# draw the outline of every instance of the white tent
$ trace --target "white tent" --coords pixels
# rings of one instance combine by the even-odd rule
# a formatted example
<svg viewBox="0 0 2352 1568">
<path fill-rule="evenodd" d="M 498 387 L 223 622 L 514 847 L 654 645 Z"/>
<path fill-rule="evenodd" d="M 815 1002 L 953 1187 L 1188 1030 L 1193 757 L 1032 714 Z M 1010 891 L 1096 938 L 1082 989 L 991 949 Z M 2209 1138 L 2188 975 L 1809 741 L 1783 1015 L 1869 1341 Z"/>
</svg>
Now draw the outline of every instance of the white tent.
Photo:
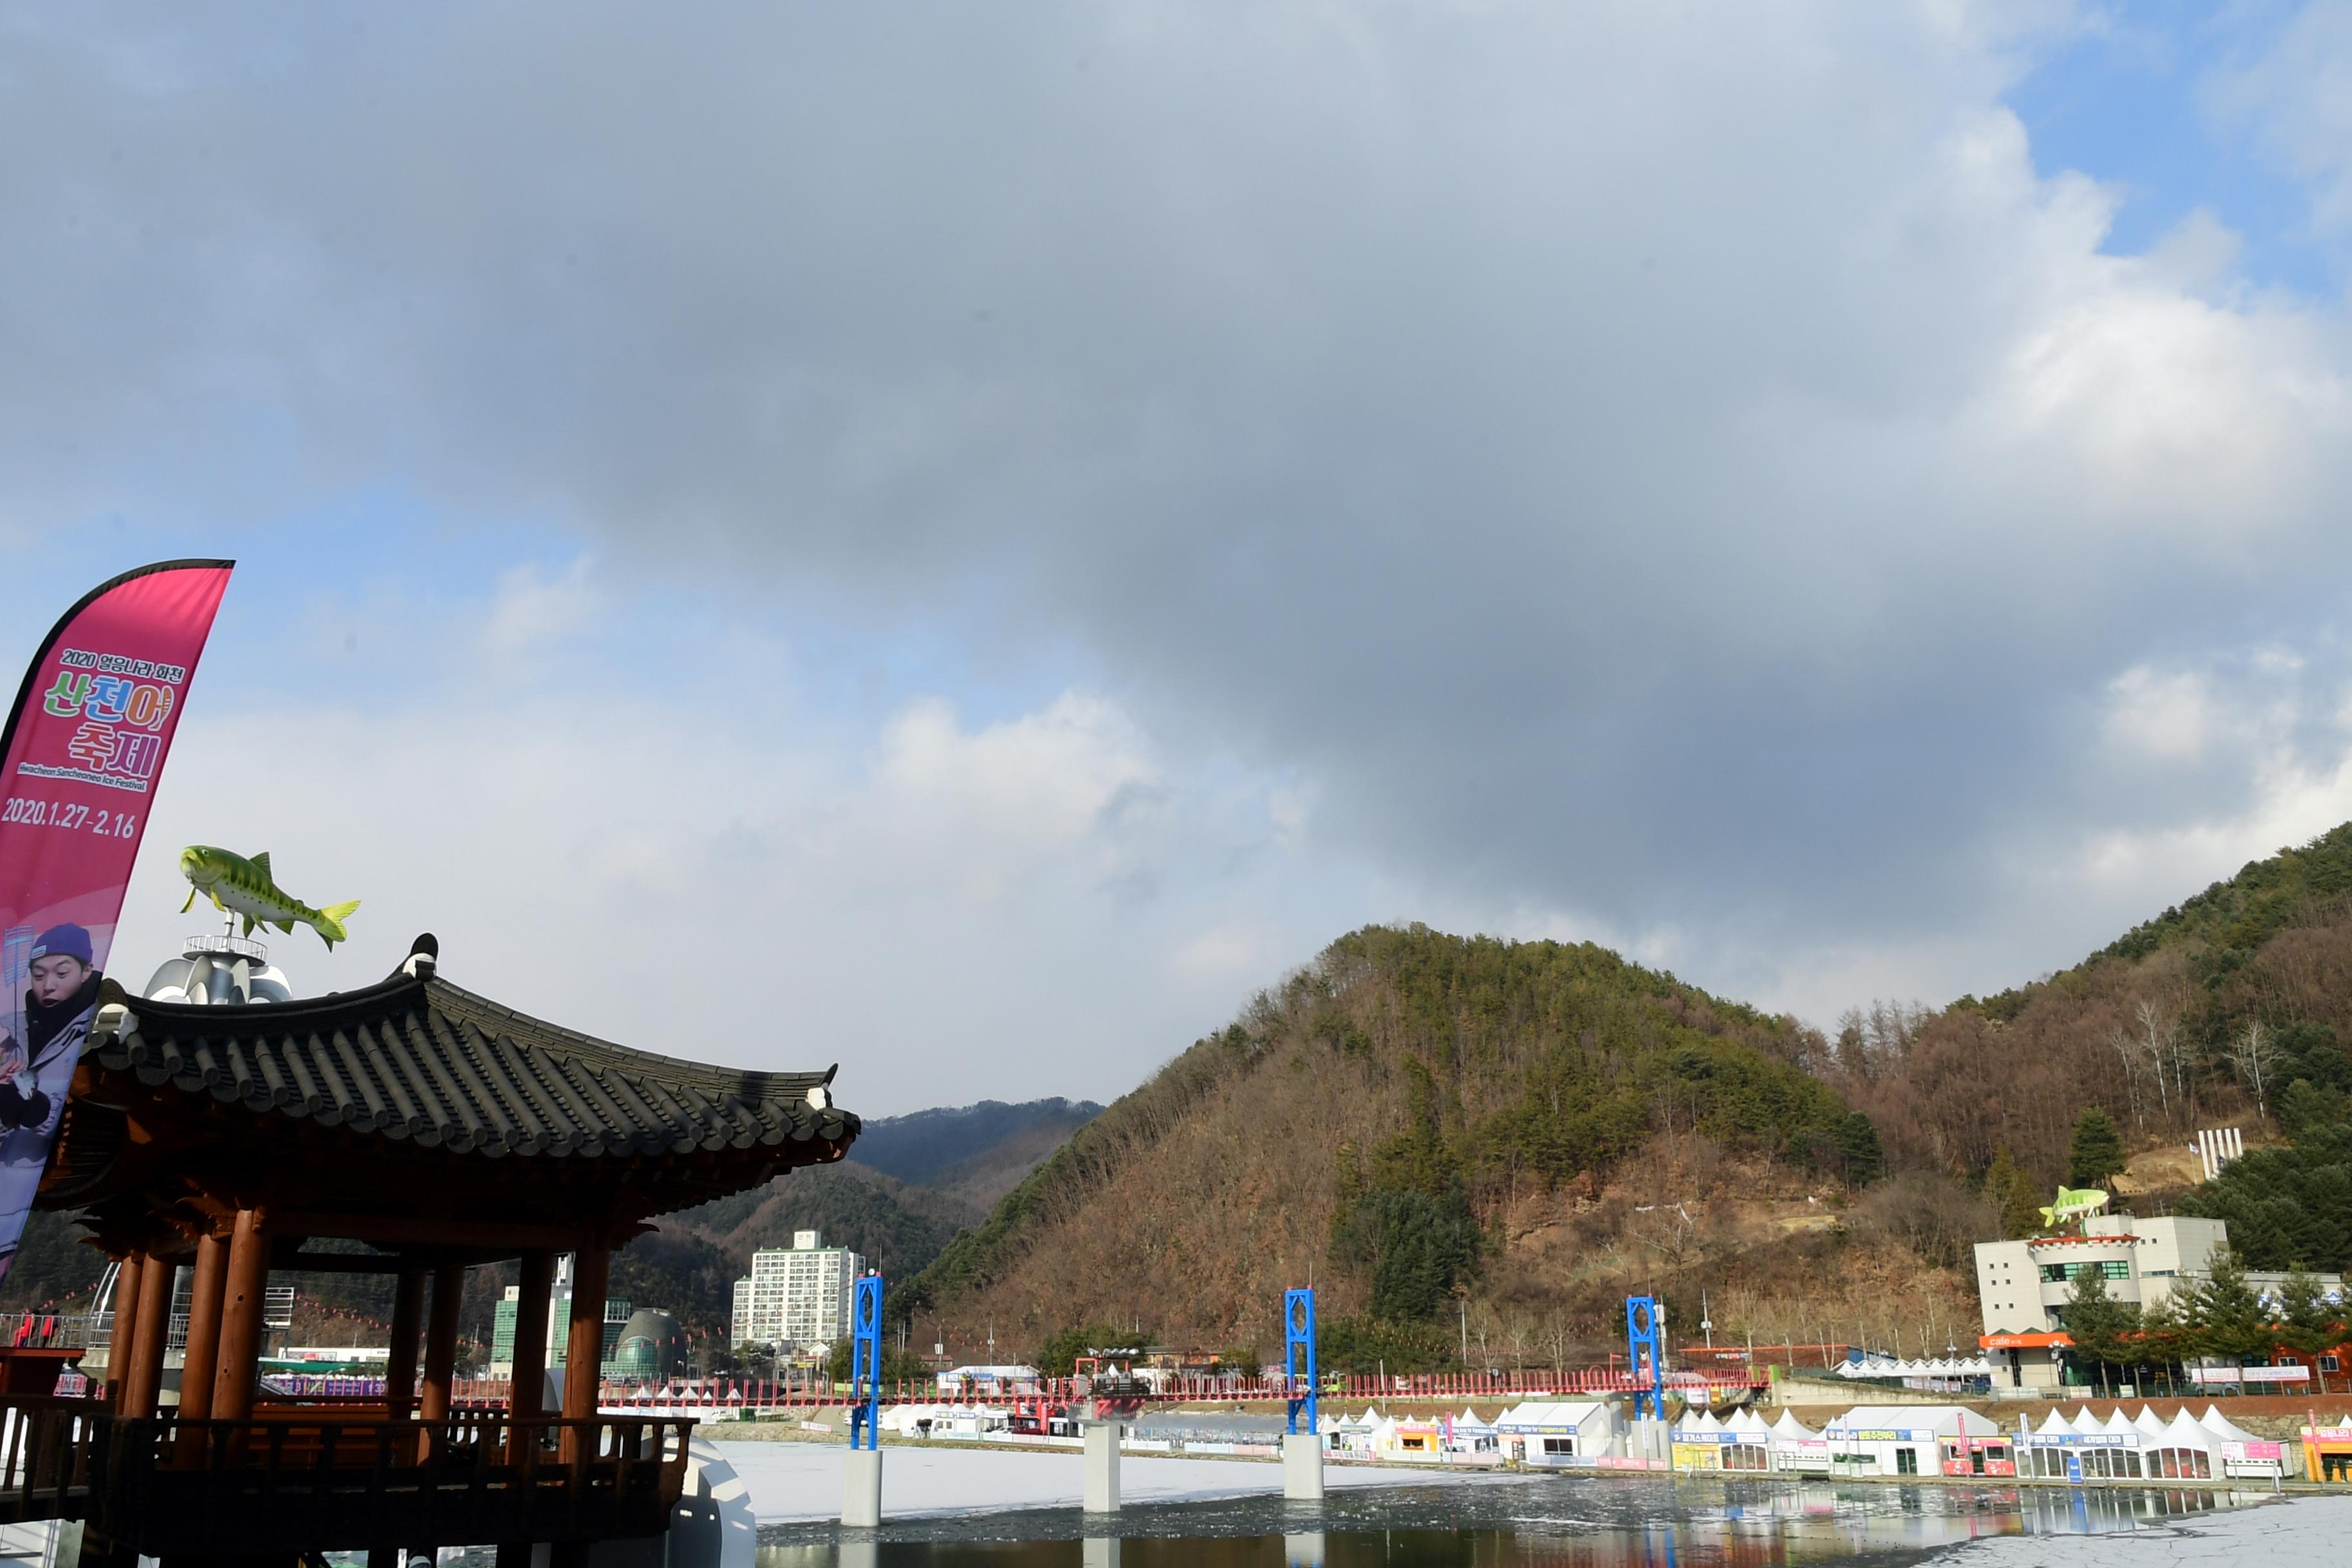
<svg viewBox="0 0 2352 1568">
<path fill-rule="evenodd" d="M 2160 1456 L 2158 1473 L 2165 1478 L 2206 1479 L 2224 1474 L 2222 1439 L 2197 1421 L 2184 1406 L 2166 1427 L 2158 1445 Z"/>
<path fill-rule="evenodd" d="M 1786 1409 L 1769 1428 L 1769 1463 L 1775 1471 L 1820 1474 L 1830 1469 L 1829 1447 L 1822 1433 L 1808 1427 Z"/>
<path fill-rule="evenodd" d="M 1990 1360 L 1982 1356 L 1969 1358 L 1945 1357 L 1905 1359 L 1875 1353 L 1843 1363 L 1834 1369 L 1835 1375 L 1847 1379 L 1897 1380 L 1911 1382 L 1990 1377 L 1991 1370 Z"/>
<path fill-rule="evenodd" d="M 1497 1416 L 1493 1427 L 1507 1446 L 1515 1446 L 1528 1463 L 1590 1462 L 1612 1452 L 1619 1429 L 1618 1416 L 1611 1407 L 1598 1401 L 1527 1402 Z"/>
<path fill-rule="evenodd" d="M 1727 1429 L 1759 1438 L 1768 1437 L 1771 1429 L 1754 1410 L 1744 1406 L 1736 1412 L 1727 1424 Z"/>
<path fill-rule="evenodd" d="M 1459 1416 L 1441 1421 L 1445 1430 L 1445 1446 L 1448 1451 L 1459 1453 L 1494 1452 L 1499 1446 L 1499 1436 L 1495 1427 L 1478 1417 L 1474 1409 L 1465 1407 Z"/>
<path fill-rule="evenodd" d="M 2221 1443 L 2222 1473 L 2232 1476 L 2282 1477 L 2284 1473 L 2284 1445 L 2262 1438 L 2235 1426 L 2215 1405 L 2210 1405 L 2198 1423 L 2214 1435 Z"/>
<path fill-rule="evenodd" d="M 1833 1472 L 1851 1475 L 1936 1475 L 1943 1473 L 1944 1444 L 1950 1439 L 1966 1447 L 1971 1440 L 1987 1439 L 2000 1443 L 2000 1428 L 1988 1417 L 1957 1405 L 1859 1405 L 1832 1420 L 1824 1430 Z"/>
<path fill-rule="evenodd" d="M 1349 1417 L 1343 1411 L 1329 1429 L 1330 1436 L 1328 1447 L 1339 1450 L 1351 1452 L 1370 1452 L 1375 1445 L 1383 1423 L 1376 1407 L 1368 1407 L 1360 1416 Z"/>
<path fill-rule="evenodd" d="M 2198 1418 L 2200 1425 L 2226 1442 L 2258 1442 L 2263 1440 L 2231 1422 L 2219 1410 L 2218 1405 L 2209 1404 L 2206 1412 Z"/>
</svg>

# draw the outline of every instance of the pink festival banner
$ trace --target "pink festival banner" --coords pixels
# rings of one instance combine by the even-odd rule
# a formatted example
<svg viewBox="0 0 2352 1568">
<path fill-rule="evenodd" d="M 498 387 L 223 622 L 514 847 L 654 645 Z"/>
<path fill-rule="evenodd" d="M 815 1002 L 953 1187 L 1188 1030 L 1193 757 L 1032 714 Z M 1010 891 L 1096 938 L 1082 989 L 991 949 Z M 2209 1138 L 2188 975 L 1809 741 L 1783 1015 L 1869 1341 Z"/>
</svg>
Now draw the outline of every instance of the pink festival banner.
<svg viewBox="0 0 2352 1568">
<path fill-rule="evenodd" d="M 146 566 L 111 580 L 89 594 L 60 620 L 37 651 L 0 740 L 0 1277 L 5 1279 L 57 1134 L 151 805 L 193 676 L 233 567 L 229 562 L 182 561 Z"/>
</svg>

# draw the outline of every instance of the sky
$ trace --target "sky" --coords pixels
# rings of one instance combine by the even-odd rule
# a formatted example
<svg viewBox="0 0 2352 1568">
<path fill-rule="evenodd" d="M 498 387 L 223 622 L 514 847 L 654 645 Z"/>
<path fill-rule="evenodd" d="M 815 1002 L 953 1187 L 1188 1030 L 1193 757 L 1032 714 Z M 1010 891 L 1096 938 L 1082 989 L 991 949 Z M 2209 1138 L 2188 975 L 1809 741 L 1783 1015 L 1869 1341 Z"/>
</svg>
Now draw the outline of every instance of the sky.
<svg viewBox="0 0 2352 1568">
<path fill-rule="evenodd" d="M 2352 818 L 2352 4 L 1900 0 L 1095 0 L 1088 4 L 247 5 L 192 26 L 181 6 L 0 5 L 0 660 L 24 658 L 79 592 L 131 564 L 189 554 L 239 561 L 152 816 L 114 963 L 131 979 L 190 931 L 173 862 L 185 842 L 268 852 L 289 891 L 363 905 L 331 957 L 305 931 L 274 946 L 299 991 L 367 984 L 433 930 L 453 981 L 630 1045 L 751 1067 L 841 1066 L 840 1102 L 873 1115 L 989 1098 L 1115 1097 L 1342 932 L 1371 921 L 1603 942 L 1708 989 L 1822 1025 L 1876 996 L 1938 1003 L 2060 969 L 2241 864 Z"/>
</svg>

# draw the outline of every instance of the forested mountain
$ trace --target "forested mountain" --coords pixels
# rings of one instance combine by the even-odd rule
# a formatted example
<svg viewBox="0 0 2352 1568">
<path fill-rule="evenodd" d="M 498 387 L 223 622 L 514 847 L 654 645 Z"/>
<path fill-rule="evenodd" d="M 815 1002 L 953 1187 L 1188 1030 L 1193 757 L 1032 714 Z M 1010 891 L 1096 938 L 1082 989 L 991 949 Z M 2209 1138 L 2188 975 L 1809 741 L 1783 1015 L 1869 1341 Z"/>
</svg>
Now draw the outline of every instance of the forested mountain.
<svg viewBox="0 0 2352 1568">
<path fill-rule="evenodd" d="M 1805 1062 L 1873 1117 L 1896 1166 L 1979 1173 L 2002 1149 L 2044 1185 L 2063 1175 L 2068 1132 L 2081 1108 L 2101 1107 L 2137 1142 L 2187 1141 L 2198 1127 L 2242 1123 L 2260 1133 L 2299 1079 L 2325 1091 L 2352 1085 L 2352 824 L 2257 862 L 2142 925 L 2076 967 L 1981 1002 L 1970 997 L 1937 1012 L 1882 1005 L 1846 1018 L 1836 1039 L 1809 1048 Z"/>
<path fill-rule="evenodd" d="M 658 1225 L 665 1235 L 699 1238 L 735 1260 L 740 1273 L 754 1249 L 790 1246 L 797 1230 L 818 1230 L 826 1246 L 849 1246 L 887 1274 L 910 1275 L 934 1258 L 971 1213 L 966 1205 L 924 1188 L 912 1187 L 849 1161 L 838 1165 L 808 1167 L 777 1178 L 767 1185 L 663 1216 Z"/>
<path fill-rule="evenodd" d="M 2066 1177 L 2070 1138 L 2084 1110 L 2103 1109 L 2145 1161 L 2123 1190 L 2144 1213 L 2179 1206 L 2229 1217 L 2251 1262 L 2338 1268 L 2352 1257 L 2352 824 L 2210 886 L 2070 969 L 1996 996 L 1935 1007 L 1882 1003 L 1849 1013 L 1832 1036 L 1718 998 L 1593 947 L 1455 938 L 1417 927 L 1356 931 L 1089 1123 L 916 1281 L 908 1297 L 965 1333 L 982 1319 L 1037 1334 L 1080 1321 L 1129 1322 L 1198 1345 L 1273 1344 L 1280 1289 L 1314 1278 L 1340 1343 L 1395 1364 L 1456 1354 L 1465 1328 L 1484 1362 L 1566 1355 L 1577 1339 L 1605 1339 L 1614 1298 L 1635 1284 L 1664 1290 L 1688 1323 L 1706 1291 L 1717 1331 L 1780 1343 L 1822 1337 L 1940 1349 L 1974 1334 L 1968 1243 L 2001 1233 L 2001 1207 Z M 2210 1125 L 2240 1125 L 2256 1146 L 2286 1132 L 2294 1147 L 2252 1154 L 2220 1182 L 2192 1193 L 2174 1149 Z"/>
<path fill-rule="evenodd" d="M 971 1204 L 976 1220 L 1103 1108 L 1095 1102 L 1052 1098 L 1015 1104 L 989 1100 L 964 1107 L 933 1109 L 901 1116 L 867 1119 L 853 1152 L 855 1162 L 913 1187 L 922 1187 Z"/>
<path fill-rule="evenodd" d="M 1739 1157 L 1796 1183 L 1875 1173 L 1877 1141 L 1835 1089 L 1796 1065 L 1806 1043 L 1796 1026 L 1721 1000 L 1594 946 L 1458 938 L 1420 928 L 1369 928 L 1343 938 L 1222 1033 L 1199 1042 L 1076 1134 L 979 1227 L 959 1237 L 910 1289 L 968 1326 L 980 1316 L 1038 1334 L 1073 1321 L 1123 1321 L 1147 1303 L 1160 1331 L 1200 1344 L 1265 1342 L 1284 1286 L 1317 1277 L 1328 1315 L 1399 1330 L 1427 1321 L 1455 1292 L 1492 1275 L 1486 1254 L 1508 1249 L 1507 1218 L 1528 1200 L 1593 1201 L 1620 1165 L 1661 1137 Z"/>
</svg>

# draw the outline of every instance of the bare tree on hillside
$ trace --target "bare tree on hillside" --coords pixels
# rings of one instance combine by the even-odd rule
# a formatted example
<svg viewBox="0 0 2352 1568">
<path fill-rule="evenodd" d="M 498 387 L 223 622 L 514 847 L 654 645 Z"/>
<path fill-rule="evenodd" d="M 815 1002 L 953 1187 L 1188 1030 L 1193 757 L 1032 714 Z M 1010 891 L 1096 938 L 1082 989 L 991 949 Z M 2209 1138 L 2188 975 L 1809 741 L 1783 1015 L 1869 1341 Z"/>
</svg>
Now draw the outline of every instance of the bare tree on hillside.
<svg viewBox="0 0 2352 1568">
<path fill-rule="evenodd" d="M 2108 1030 L 2107 1044 L 2118 1059 L 2126 1090 L 2128 1106 L 2136 1126 L 2144 1128 L 2146 1123 L 2146 1083 L 2150 1068 L 2138 1039 L 2118 1023 Z"/>
<path fill-rule="evenodd" d="M 2158 1091 L 2159 1104 L 2168 1128 L 2176 1101 L 2185 1109 L 2188 1097 L 2188 1043 L 2178 1008 L 2142 998 L 2135 1004 L 2134 1013 L 2138 1028 L 2136 1044 L 2151 1068 Z"/>
<path fill-rule="evenodd" d="M 1548 1315 L 1544 1331 L 1544 1342 L 1550 1352 L 1550 1363 L 1556 1370 L 1566 1367 L 1568 1347 L 1574 1337 L 1568 1317 L 1557 1308 Z"/>
<path fill-rule="evenodd" d="M 2281 1054 L 2273 1035 L 2258 1020 L 2251 1022 L 2224 1054 L 2242 1081 L 2257 1100 L 2258 1115 L 2267 1117 L 2266 1099 Z"/>
</svg>

